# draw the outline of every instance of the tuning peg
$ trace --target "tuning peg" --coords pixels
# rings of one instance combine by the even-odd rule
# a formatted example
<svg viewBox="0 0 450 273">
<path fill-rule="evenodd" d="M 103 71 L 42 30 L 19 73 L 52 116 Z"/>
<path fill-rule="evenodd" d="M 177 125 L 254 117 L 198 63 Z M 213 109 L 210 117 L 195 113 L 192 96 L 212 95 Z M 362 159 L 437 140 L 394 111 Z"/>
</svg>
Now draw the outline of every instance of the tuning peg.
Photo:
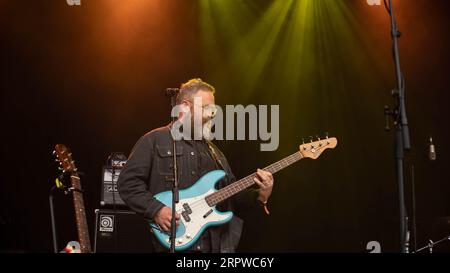
<svg viewBox="0 0 450 273">
<path fill-rule="evenodd" d="M 54 155 L 56 155 L 56 151 L 54 149 L 52 153 Z"/>
<path fill-rule="evenodd" d="M 302 142 L 303 150 L 306 151 L 307 149 L 305 143 L 304 138 L 302 138 Z"/>
<path fill-rule="evenodd" d="M 63 171 L 65 170 L 61 167 L 58 167 L 58 170 Z"/>
<path fill-rule="evenodd" d="M 321 141 L 320 143 L 321 139 L 319 135 L 316 135 L 316 136 L 318 140 L 318 144 L 319 142 L 318 146 L 321 147 L 322 145 Z"/>
<path fill-rule="evenodd" d="M 328 134 L 328 132 L 326 132 L 326 138 L 327 142 L 326 140 L 326 145 L 329 145 L 331 143 L 327 140 L 329 139 Z"/>
<path fill-rule="evenodd" d="M 56 162 L 60 162 L 60 160 L 56 158 L 54 161 Z"/>
<path fill-rule="evenodd" d="M 313 141 L 313 137 L 311 136 L 309 136 L 311 144 Z"/>
<path fill-rule="evenodd" d="M 72 153 L 69 153 L 68 156 L 72 156 Z"/>
</svg>

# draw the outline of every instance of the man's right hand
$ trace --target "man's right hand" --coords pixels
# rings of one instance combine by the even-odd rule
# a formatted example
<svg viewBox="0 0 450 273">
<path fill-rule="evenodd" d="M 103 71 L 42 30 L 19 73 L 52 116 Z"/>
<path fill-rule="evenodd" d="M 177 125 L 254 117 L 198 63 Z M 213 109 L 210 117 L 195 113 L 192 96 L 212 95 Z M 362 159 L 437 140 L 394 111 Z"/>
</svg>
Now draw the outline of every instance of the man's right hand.
<svg viewBox="0 0 450 273">
<path fill-rule="evenodd" d="M 154 218 L 155 222 L 159 225 L 162 230 L 167 232 L 170 231 L 171 225 L 172 213 L 172 209 L 166 206 L 164 206 L 156 213 Z M 176 222 L 177 226 L 179 225 L 180 215 L 181 214 L 176 213 Z"/>
</svg>

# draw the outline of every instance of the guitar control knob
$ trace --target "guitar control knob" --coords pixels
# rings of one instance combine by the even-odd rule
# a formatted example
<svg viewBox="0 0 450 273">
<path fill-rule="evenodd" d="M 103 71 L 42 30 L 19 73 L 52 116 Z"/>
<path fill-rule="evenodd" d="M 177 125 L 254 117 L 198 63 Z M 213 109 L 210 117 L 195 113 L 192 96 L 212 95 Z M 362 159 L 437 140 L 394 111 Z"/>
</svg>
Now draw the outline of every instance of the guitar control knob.
<svg viewBox="0 0 450 273">
<path fill-rule="evenodd" d="M 178 244 L 182 244 L 183 242 L 183 240 L 182 239 L 178 239 L 177 242 Z"/>
<path fill-rule="evenodd" d="M 191 236 L 188 232 L 188 234 L 186 234 L 186 238 L 189 239 L 191 238 Z"/>
</svg>

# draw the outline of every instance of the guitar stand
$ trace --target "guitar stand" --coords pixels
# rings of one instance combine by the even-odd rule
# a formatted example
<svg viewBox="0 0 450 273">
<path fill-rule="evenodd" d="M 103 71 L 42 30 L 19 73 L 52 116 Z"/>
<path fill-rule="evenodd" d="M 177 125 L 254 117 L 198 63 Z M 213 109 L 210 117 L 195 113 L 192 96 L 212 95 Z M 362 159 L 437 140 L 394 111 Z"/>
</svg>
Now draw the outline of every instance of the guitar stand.
<svg viewBox="0 0 450 273">
<path fill-rule="evenodd" d="M 53 200 L 54 196 L 54 190 L 58 188 L 55 184 L 50 190 L 49 197 L 50 212 L 51 220 L 52 231 L 53 245 L 53 249 L 54 253 L 58 253 L 58 252 L 57 231 L 56 226 L 54 211 L 54 204 Z"/>
<path fill-rule="evenodd" d="M 54 194 L 56 189 L 58 189 L 64 191 L 64 194 L 67 195 L 74 191 L 82 193 L 84 192 L 82 190 L 71 187 L 67 188 L 62 182 L 65 178 L 64 174 L 63 174 L 55 180 L 56 184 L 51 187 L 49 194 L 49 203 L 51 222 L 52 229 L 53 249 L 54 253 L 59 253 L 58 247 L 57 234 L 57 229 L 55 217 L 54 204 Z"/>
</svg>

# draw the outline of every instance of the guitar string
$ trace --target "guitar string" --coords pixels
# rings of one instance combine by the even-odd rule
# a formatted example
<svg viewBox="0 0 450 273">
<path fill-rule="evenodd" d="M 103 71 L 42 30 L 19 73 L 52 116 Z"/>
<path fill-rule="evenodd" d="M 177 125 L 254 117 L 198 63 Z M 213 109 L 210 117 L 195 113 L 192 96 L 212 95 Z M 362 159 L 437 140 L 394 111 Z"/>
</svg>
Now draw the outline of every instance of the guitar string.
<svg viewBox="0 0 450 273">
<path fill-rule="evenodd" d="M 249 187 L 256 183 L 251 179 L 256 177 L 256 173 L 253 173 L 241 179 L 241 183 L 237 182 L 231 184 L 227 186 L 220 190 L 216 191 L 208 196 L 218 193 L 219 200 L 216 204 Z M 294 163 L 303 158 L 300 152 L 297 152 L 293 154 L 280 161 L 274 163 L 263 169 L 268 170 L 275 168 L 273 167 L 277 168 L 270 173 L 274 173 Z M 225 199 L 221 200 L 220 201 L 220 197 L 224 195 L 218 192 L 224 189 Z M 192 203 L 190 207 L 192 208 L 195 207 L 196 202 Z M 242 183 L 247 183 L 251 181 L 251 184 L 245 185 Z M 231 193 L 231 196 L 226 196 L 226 195 Z M 245 187 L 240 188 L 242 184 Z M 198 201 L 206 200 L 204 198 Z M 236 189 L 238 190 L 233 193 Z"/>
<path fill-rule="evenodd" d="M 274 163 L 263 169 L 270 169 L 274 167 L 278 167 L 279 169 L 274 171 L 273 174 L 274 173 L 290 165 L 303 158 L 303 156 L 298 152 L 295 153 L 290 155 L 284 159 L 280 161 Z M 255 183 L 252 179 L 252 184 L 248 185 L 241 189 L 238 188 L 238 191 L 234 193 L 231 191 L 235 190 L 235 188 L 240 186 L 231 186 L 233 185 L 238 182 L 233 183 L 222 189 L 222 190 L 230 186 L 230 188 L 226 189 L 224 193 L 233 193 L 233 194 L 229 196 L 230 197 L 235 194 L 236 194 L 240 191 L 245 189 L 251 186 Z M 207 204 L 206 197 L 192 203 L 189 207 L 192 209 L 198 209 L 199 207 L 197 206 L 206 204 L 207 206 L 204 208 L 206 209 L 215 207 L 215 205 L 211 207 Z M 240 181 L 245 182 L 249 182 L 243 180 L 247 180 L 256 177 L 256 173 L 253 173 L 241 179 Z M 221 191 L 219 190 L 211 194 L 207 196 L 207 197 L 219 192 Z M 180 214 L 183 210 L 184 209 L 180 209 L 180 210 L 175 211 Z M 223 201 L 223 200 L 219 200 L 219 202 Z M 299 158 L 294 158 L 297 157 L 300 156 Z M 227 196 L 224 200 L 227 198 L 228 198 Z M 241 185 L 243 184 L 238 184 Z"/>
<path fill-rule="evenodd" d="M 274 170 L 273 173 L 274 173 L 290 165 L 303 158 L 302 154 L 297 152 L 288 156 L 284 159 L 280 161 L 274 163 L 263 169 L 267 170 L 278 166 L 278 170 Z M 231 192 L 242 185 L 240 182 L 239 186 L 231 186 L 239 182 L 232 183 L 221 190 L 226 189 L 224 193 L 233 193 L 230 197 L 235 194 L 236 194 L 240 191 L 252 186 L 255 182 L 251 179 L 252 183 L 248 185 L 241 189 L 238 188 L 238 191 L 236 193 Z M 192 203 L 189 207 L 192 209 L 197 208 L 198 205 L 203 205 L 205 202 L 207 205 L 206 197 Z M 242 183 L 246 182 L 247 183 L 250 178 L 256 177 L 256 173 L 253 173 L 241 179 Z M 211 194 L 207 196 L 207 197 L 217 193 L 221 191 L 219 190 Z M 178 213 L 182 212 L 183 209 L 175 211 Z M 209 206 L 208 207 L 212 208 L 215 206 Z M 223 200 L 219 200 L 219 202 L 223 201 Z M 225 188 L 230 187 L 227 189 Z M 219 196 L 220 198 L 220 192 Z M 227 196 L 224 200 L 227 198 Z"/>
</svg>

